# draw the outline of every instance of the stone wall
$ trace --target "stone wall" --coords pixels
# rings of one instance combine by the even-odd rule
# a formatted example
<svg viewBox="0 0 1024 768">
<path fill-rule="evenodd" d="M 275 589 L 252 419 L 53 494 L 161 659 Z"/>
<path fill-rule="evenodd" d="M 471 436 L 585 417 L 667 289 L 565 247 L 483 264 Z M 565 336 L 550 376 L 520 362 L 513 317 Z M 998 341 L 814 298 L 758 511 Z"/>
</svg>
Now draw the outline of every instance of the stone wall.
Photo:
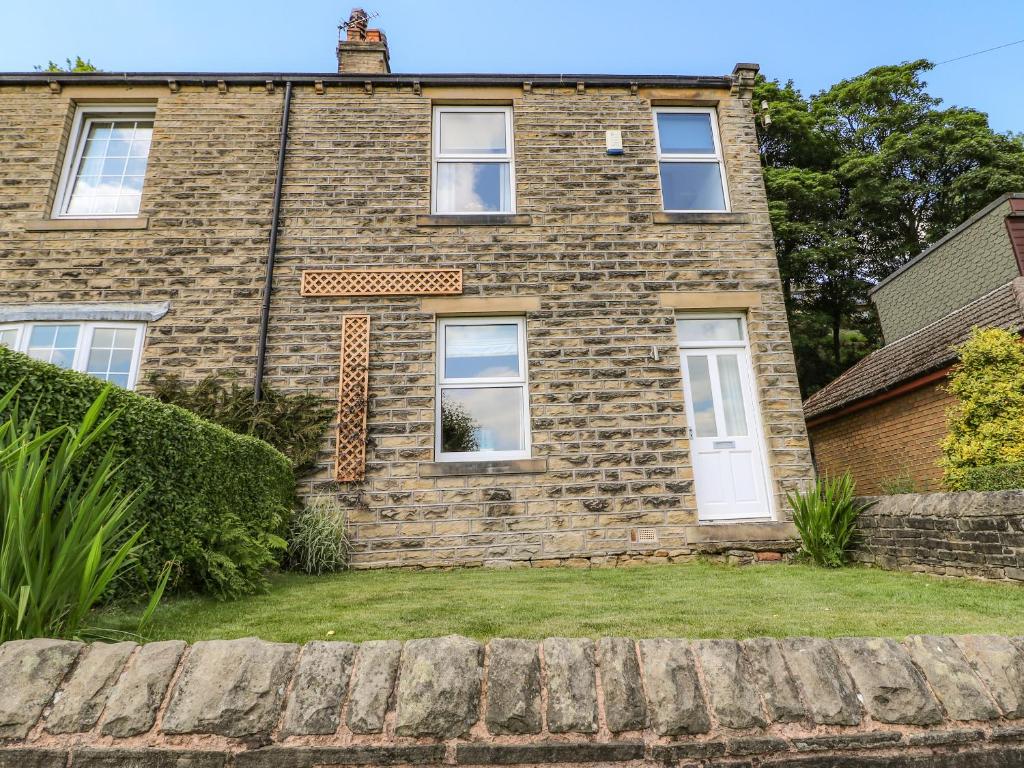
<svg viewBox="0 0 1024 768">
<path fill-rule="evenodd" d="M 942 455 L 941 443 L 948 431 L 946 412 L 956 401 L 945 389 L 946 383 L 944 379 L 864 409 L 819 423 L 812 421 L 808 429 L 816 467 L 819 473 L 835 476 L 849 471 L 855 480 L 858 491 L 866 495 L 882 493 L 887 482 L 904 478 L 911 479 L 916 491 L 936 491 L 942 488 L 942 472 L 938 463 Z"/>
<path fill-rule="evenodd" d="M 1024 491 L 911 494 L 877 497 L 874 506 L 860 516 L 853 558 L 859 562 L 872 564 L 886 569 L 913 571 L 952 576 L 965 576 L 1024 581 Z"/>
<path fill-rule="evenodd" d="M 0 768 L 308 768 L 347 765 L 526 765 L 559 764 L 810 767 L 949 766 L 1019 766 L 1024 759 L 1024 649 L 1020 641 L 997 637 L 911 637 L 901 642 L 872 638 L 713 640 L 547 639 L 542 642 L 500 639 L 485 645 L 456 636 L 405 642 L 313 642 L 301 647 L 252 639 L 182 643 L 90 645 L 54 640 L 17 641 L 0 646 Z"/>
</svg>

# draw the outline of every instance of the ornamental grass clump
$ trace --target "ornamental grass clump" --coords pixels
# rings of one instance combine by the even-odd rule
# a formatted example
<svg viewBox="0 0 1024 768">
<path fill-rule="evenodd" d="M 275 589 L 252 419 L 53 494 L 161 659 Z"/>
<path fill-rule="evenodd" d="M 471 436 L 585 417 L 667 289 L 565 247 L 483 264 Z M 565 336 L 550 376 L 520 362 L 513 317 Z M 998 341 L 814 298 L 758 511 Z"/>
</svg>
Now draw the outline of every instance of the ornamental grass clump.
<svg viewBox="0 0 1024 768">
<path fill-rule="evenodd" d="M 110 592 L 119 578 L 134 566 L 145 545 L 141 540 L 143 528 L 130 528 L 131 515 L 141 498 L 140 489 L 123 489 L 118 479 L 122 466 L 110 448 L 97 459 L 90 458 L 90 447 L 104 436 L 121 414 L 117 409 L 101 417 L 110 389 L 103 389 L 77 426 L 58 426 L 45 431 L 38 426 L 34 413 L 25 419 L 19 412 L 15 387 L 0 399 L 0 412 L 6 415 L 0 426 L 0 636 L 0 641 L 37 637 L 79 638 L 95 634 L 84 623 L 90 612 Z M 165 588 L 171 569 L 166 566 L 143 614 L 142 626 L 149 620 Z"/>
<path fill-rule="evenodd" d="M 335 498 L 325 494 L 321 494 L 312 498 L 293 519 L 288 538 L 288 564 L 291 569 L 315 575 L 343 570 L 348 566 L 351 550 L 351 542 L 348 530 L 347 511 Z"/>
<path fill-rule="evenodd" d="M 857 517 L 874 503 L 856 500 L 853 479 L 848 472 L 841 476 L 833 478 L 817 478 L 809 490 L 787 494 L 793 513 L 793 521 L 798 530 L 801 540 L 801 554 L 818 565 L 833 568 L 843 565 L 853 536 Z"/>
</svg>

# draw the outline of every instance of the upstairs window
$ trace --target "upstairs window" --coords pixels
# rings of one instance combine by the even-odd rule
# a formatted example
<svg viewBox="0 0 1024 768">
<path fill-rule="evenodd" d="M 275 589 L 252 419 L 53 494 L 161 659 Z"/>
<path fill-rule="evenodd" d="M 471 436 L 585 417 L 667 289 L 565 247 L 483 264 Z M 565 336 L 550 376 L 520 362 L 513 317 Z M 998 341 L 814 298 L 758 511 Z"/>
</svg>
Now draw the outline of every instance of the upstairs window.
<svg viewBox="0 0 1024 768">
<path fill-rule="evenodd" d="M 512 107 L 475 107 L 436 107 L 434 111 L 433 152 L 433 212 L 437 214 L 468 214 L 513 213 L 515 209 L 512 137 Z"/>
<path fill-rule="evenodd" d="M 125 388 L 133 388 L 137 379 L 145 325 L 140 323 L 92 322 L 30 322 L 0 325 L 0 344 L 38 360 L 82 372 Z"/>
<path fill-rule="evenodd" d="M 153 109 L 144 107 L 97 107 L 79 107 L 76 114 L 53 213 L 54 217 L 95 218 L 138 216 L 151 143 L 154 115 Z"/>
<path fill-rule="evenodd" d="M 657 148 L 664 209 L 670 212 L 704 212 L 727 211 L 729 207 L 720 139 L 715 109 L 679 107 L 655 109 L 655 119 Z"/>
<path fill-rule="evenodd" d="M 525 346 L 525 322 L 523 318 L 498 317 L 494 318 L 456 318 L 440 320 L 438 324 L 438 347 L 436 454 L 439 461 L 514 459 L 528 458 L 530 454 L 529 422 Z"/>
</svg>

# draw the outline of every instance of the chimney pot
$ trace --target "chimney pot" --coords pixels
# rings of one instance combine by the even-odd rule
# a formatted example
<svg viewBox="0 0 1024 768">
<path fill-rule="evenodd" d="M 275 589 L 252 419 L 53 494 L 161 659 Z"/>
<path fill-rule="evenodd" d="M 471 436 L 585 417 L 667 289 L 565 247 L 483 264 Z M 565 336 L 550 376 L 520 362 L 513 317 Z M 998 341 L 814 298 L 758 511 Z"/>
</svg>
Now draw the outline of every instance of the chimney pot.
<svg viewBox="0 0 1024 768">
<path fill-rule="evenodd" d="M 348 74 L 354 73 L 363 74 L 390 74 L 389 51 L 386 37 L 380 29 L 367 29 L 369 18 L 367 13 L 362 8 L 353 8 L 348 22 L 345 26 L 346 34 L 339 40 L 337 48 L 338 68 L 339 73 Z"/>
</svg>

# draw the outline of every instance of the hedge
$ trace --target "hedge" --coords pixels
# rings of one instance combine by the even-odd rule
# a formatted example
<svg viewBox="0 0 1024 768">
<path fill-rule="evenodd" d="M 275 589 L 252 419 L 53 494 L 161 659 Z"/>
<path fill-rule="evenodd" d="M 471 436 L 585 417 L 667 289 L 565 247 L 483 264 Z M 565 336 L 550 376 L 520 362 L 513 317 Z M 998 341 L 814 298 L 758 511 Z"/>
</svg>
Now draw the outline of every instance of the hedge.
<svg viewBox="0 0 1024 768">
<path fill-rule="evenodd" d="M 961 490 L 988 491 L 1011 490 L 1024 488 L 1024 461 L 1014 463 L 1002 463 L 979 467 L 963 467 L 957 470 L 959 476 L 957 488 Z"/>
<path fill-rule="evenodd" d="M 140 590 L 170 559 L 177 562 L 174 586 L 177 591 L 201 591 L 227 598 L 265 588 L 265 571 L 277 564 L 294 499 L 295 483 L 291 464 L 284 455 L 257 438 L 237 434 L 205 420 L 185 410 L 114 386 L 105 408 L 123 411 L 101 443 L 95 447 L 97 454 L 113 446 L 118 458 L 125 462 L 121 474 L 125 488 L 143 487 L 146 494 L 135 515 L 135 524 L 147 526 L 143 538 L 150 541 L 133 582 L 120 585 L 119 594 Z M 77 423 L 106 384 L 92 377 L 35 360 L 0 346 L 0 394 L 18 385 L 18 404 L 23 415 L 34 409 L 41 428 Z"/>
</svg>

